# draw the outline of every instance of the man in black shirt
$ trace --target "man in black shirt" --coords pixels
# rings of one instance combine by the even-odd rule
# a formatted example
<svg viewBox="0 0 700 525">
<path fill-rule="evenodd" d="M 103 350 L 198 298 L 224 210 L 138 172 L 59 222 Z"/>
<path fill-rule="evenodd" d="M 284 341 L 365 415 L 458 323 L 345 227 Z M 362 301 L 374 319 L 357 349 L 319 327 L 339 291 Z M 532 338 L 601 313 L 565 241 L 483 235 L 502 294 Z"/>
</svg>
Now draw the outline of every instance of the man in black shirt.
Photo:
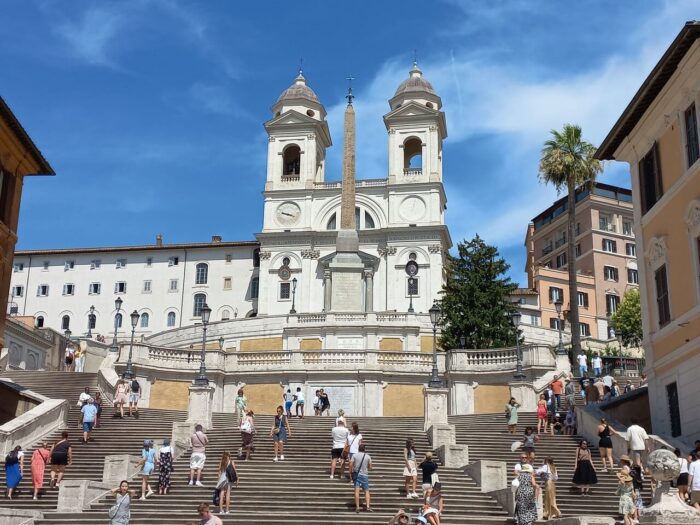
<svg viewBox="0 0 700 525">
<path fill-rule="evenodd" d="M 435 474 L 438 468 L 438 464 L 433 459 L 432 452 L 428 451 L 425 455 L 425 459 L 420 463 L 419 467 L 422 471 L 422 487 L 425 498 L 429 495 L 433 485 L 433 474 Z"/>
</svg>

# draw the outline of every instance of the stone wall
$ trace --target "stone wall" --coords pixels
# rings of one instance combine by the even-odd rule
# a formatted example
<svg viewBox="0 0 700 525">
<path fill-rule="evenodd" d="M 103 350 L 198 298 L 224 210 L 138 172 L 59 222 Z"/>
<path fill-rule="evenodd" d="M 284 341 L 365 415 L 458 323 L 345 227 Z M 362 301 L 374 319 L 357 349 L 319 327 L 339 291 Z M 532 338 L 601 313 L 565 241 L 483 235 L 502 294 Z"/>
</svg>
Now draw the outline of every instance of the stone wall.
<svg viewBox="0 0 700 525">
<path fill-rule="evenodd" d="M 424 413 L 423 385 L 407 384 L 389 384 L 384 388 L 383 405 L 383 416 L 418 416 L 423 417 Z"/>
<path fill-rule="evenodd" d="M 322 350 L 322 340 L 319 338 L 306 338 L 300 340 L 300 350 L 306 351 L 309 350 Z"/>
<path fill-rule="evenodd" d="M 510 386 L 506 384 L 501 385 L 479 385 L 474 391 L 474 412 L 478 414 L 489 413 L 498 413 L 503 412 L 504 407 L 510 398 Z"/>
<path fill-rule="evenodd" d="M 403 351 L 403 342 L 400 338 L 386 337 L 380 339 L 379 344 L 379 350 L 388 351 Z"/>
<path fill-rule="evenodd" d="M 245 395 L 248 400 L 248 408 L 253 410 L 257 414 L 274 414 L 277 406 L 283 405 L 283 390 L 278 383 L 263 383 L 261 384 L 248 384 L 244 386 Z"/>
<path fill-rule="evenodd" d="M 283 350 L 283 337 L 269 337 L 267 338 L 259 338 L 245 339 L 240 341 L 240 351 L 258 351 Z"/>
<path fill-rule="evenodd" d="M 189 387 L 192 382 L 183 381 L 158 380 L 150 385 L 149 408 L 184 410 L 188 409 Z"/>
<path fill-rule="evenodd" d="M 631 425 L 631 418 L 635 417 L 639 420 L 639 424 L 645 428 L 650 433 L 653 431 L 650 411 L 648 391 L 645 387 L 623 395 L 605 404 L 600 404 L 600 409 L 612 418 L 627 426 Z"/>
<path fill-rule="evenodd" d="M 0 382 L 0 426 L 39 405 L 40 401 L 23 395 L 21 391 L 3 382 Z"/>
</svg>

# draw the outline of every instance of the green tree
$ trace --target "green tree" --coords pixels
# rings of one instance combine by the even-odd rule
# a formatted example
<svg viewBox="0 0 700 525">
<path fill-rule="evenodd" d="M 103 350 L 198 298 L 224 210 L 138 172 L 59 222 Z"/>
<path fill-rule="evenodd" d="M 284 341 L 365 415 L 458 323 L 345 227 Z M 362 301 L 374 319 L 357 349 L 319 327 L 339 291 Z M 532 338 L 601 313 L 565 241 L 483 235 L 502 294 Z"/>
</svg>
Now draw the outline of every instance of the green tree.
<svg viewBox="0 0 700 525">
<path fill-rule="evenodd" d="M 511 323 L 510 315 L 515 308 L 508 298 L 517 287 L 505 274 L 510 266 L 500 257 L 496 247 L 488 245 L 477 235 L 473 240 L 460 242 L 457 247 L 458 257 L 448 255 L 446 263 L 446 280 L 441 293 L 440 307 L 442 312 L 440 346 L 446 349 L 460 347 L 460 336 L 465 337 L 465 348 L 489 348 L 515 345 L 515 330 Z"/>
<path fill-rule="evenodd" d="M 586 184 L 593 185 L 597 175 L 603 170 L 601 162 L 593 158 L 596 148 L 591 144 L 583 140 L 581 128 L 577 125 L 565 124 L 561 131 L 552 130 L 550 139 L 545 142 L 541 154 L 539 169 L 539 177 L 542 182 L 553 185 L 560 194 L 564 190 L 568 191 L 567 206 L 568 210 L 567 237 L 567 258 L 569 289 L 569 319 L 571 327 L 572 345 L 575 355 L 580 349 L 580 336 L 577 294 L 575 243 L 576 214 L 575 209 L 576 200 L 575 196 L 577 187 Z"/>
<path fill-rule="evenodd" d="M 640 346 L 643 336 L 641 313 L 641 306 L 640 293 L 638 289 L 632 288 L 625 293 L 621 302 L 611 319 L 617 335 L 621 337 L 622 342 L 625 347 L 636 347 Z"/>
</svg>

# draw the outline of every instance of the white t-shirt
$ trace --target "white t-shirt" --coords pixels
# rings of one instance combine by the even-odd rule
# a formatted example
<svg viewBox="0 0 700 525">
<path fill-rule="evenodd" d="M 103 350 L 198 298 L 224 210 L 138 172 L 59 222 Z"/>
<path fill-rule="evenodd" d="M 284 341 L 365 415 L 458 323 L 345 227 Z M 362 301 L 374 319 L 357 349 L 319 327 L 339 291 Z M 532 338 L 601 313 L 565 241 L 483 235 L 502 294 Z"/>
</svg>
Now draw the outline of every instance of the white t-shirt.
<svg viewBox="0 0 700 525">
<path fill-rule="evenodd" d="M 593 368 L 602 368 L 602 359 L 599 357 L 594 357 L 592 360 L 592 364 Z"/>
<path fill-rule="evenodd" d="M 301 402 L 302 404 L 304 401 L 304 395 L 302 391 L 297 391 L 295 394 L 297 403 Z"/>
<path fill-rule="evenodd" d="M 679 457 L 680 474 L 688 473 L 689 471 L 689 466 L 688 462 L 685 458 L 681 457 Z"/>
<path fill-rule="evenodd" d="M 332 448 L 336 449 L 340 449 L 344 448 L 347 438 L 349 432 L 348 429 L 343 426 L 337 426 L 332 429 L 332 434 L 333 446 Z"/>
<path fill-rule="evenodd" d="M 607 386 L 611 388 L 612 388 L 613 381 L 613 377 L 608 375 L 607 375 L 603 377 L 603 383 Z"/>
<path fill-rule="evenodd" d="M 579 365 L 580 366 L 587 366 L 587 359 L 585 354 L 579 354 L 577 357 Z"/>
<path fill-rule="evenodd" d="M 691 487 L 691 491 L 700 491 L 700 459 L 693 461 L 690 465 L 688 469 L 689 476 L 693 476 Z"/>
<path fill-rule="evenodd" d="M 348 433 L 347 442 L 350 446 L 349 451 L 350 454 L 354 454 L 359 452 L 359 446 L 363 438 L 362 434 L 360 433 L 355 436 Z"/>
<path fill-rule="evenodd" d="M 638 425 L 633 425 L 628 428 L 627 433 L 627 440 L 630 445 L 630 448 L 634 451 L 640 451 L 645 450 L 646 446 L 645 444 L 645 440 L 648 439 L 648 435 L 644 429 Z"/>
</svg>

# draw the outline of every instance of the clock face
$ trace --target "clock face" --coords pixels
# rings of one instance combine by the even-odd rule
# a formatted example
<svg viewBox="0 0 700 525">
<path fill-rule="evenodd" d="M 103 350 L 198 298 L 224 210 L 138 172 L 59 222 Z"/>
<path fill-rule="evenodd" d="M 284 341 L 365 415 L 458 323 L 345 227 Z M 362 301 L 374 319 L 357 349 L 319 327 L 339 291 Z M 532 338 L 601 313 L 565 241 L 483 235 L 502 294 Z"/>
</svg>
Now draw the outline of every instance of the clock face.
<svg viewBox="0 0 700 525">
<path fill-rule="evenodd" d="M 403 200 L 400 206 L 400 214 L 404 220 L 411 222 L 412 221 L 416 221 L 422 219 L 426 211 L 426 206 L 424 201 L 419 196 L 409 196 Z"/>
<path fill-rule="evenodd" d="M 419 269 L 418 265 L 414 260 L 410 261 L 406 264 L 405 270 L 408 275 L 412 277 L 416 275 L 418 273 L 418 269 Z"/>
<path fill-rule="evenodd" d="M 276 221 L 283 226 L 290 226 L 297 223 L 301 214 L 301 209 L 296 203 L 288 201 L 278 205 L 275 215 Z"/>
</svg>

